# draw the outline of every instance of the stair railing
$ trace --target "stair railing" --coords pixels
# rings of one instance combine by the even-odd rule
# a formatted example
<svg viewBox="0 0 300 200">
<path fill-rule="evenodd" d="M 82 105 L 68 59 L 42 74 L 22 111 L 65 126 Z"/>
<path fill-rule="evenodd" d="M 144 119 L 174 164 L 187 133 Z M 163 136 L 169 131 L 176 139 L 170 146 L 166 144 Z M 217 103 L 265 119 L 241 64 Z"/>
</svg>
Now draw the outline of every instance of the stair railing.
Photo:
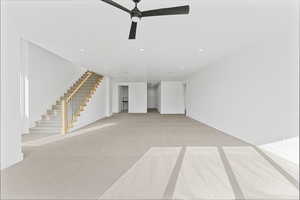
<svg viewBox="0 0 300 200">
<path fill-rule="evenodd" d="M 84 84 L 93 74 L 92 72 L 87 72 L 87 75 L 74 90 L 70 94 L 63 98 L 61 103 L 62 107 L 62 134 L 66 134 L 67 133 L 76 114 L 76 106 L 78 106 L 74 100 L 73 102 L 74 98 L 77 94 Z"/>
</svg>

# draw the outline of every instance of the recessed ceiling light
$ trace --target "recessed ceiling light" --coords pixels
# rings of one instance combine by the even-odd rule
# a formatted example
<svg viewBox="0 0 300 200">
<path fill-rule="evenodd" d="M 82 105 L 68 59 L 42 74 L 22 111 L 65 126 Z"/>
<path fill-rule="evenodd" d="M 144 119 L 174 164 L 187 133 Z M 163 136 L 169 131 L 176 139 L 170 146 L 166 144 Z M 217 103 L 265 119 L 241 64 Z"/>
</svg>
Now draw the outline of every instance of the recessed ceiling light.
<svg viewBox="0 0 300 200">
<path fill-rule="evenodd" d="M 145 51 L 145 49 L 141 48 L 140 50 L 141 52 Z"/>
<path fill-rule="evenodd" d="M 201 48 L 197 50 L 200 52 L 203 52 L 205 50 Z"/>
</svg>

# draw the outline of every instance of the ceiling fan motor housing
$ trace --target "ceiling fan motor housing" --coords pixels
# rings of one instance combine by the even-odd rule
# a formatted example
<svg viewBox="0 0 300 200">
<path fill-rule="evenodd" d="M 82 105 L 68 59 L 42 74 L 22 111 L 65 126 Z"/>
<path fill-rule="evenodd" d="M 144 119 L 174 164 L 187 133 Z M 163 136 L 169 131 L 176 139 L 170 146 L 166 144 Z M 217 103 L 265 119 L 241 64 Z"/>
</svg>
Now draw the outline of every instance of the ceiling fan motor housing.
<svg viewBox="0 0 300 200">
<path fill-rule="evenodd" d="M 132 10 L 131 9 L 131 14 L 130 12 L 131 18 L 136 17 L 141 18 L 142 16 L 142 14 L 140 10 L 136 7 Z"/>
<path fill-rule="evenodd" d="M 142 0 L 132 0 L 135 2 L 133 3 L 137 3 L 136 4 L 140 2 Z"/>
</svg>

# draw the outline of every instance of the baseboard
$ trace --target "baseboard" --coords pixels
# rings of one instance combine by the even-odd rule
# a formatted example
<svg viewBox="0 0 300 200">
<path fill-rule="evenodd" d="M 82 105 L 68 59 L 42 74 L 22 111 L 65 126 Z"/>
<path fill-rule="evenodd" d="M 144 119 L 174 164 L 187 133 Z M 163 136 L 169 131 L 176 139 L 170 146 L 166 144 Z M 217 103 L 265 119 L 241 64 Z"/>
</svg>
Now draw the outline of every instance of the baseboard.
<svg viewBox="0 0 300 200">
<path fill-rule="evenodd" d="M 159 114 L 166 115 L 185 115 L 185 113 L 161 113 Z M 197 121 L 198 121 L 198 120 L 197 119 Z"/>
<path fill-rule="evenodd" d="M 85 123 L 80 123 L 76 124 L 76 122 L 74 128 L 72 128 L 71 127 L 70 132 L 76 131 L 87 126 L 88 126 L 93 123 L 99 120 L 101 120 L 107 118 L 107 116 L 103 116 L 99 117 L 96 117 L 87 121 L 83 122 Z"/>
<path fill-rule="evenodd" d="M 252 145 L 257 146 L 251 142 L 245 140 L 245 139 L 235 135 L 229 134 L 226 130 L 222 130 L 222 129 L 215 126 L 203 120 L 198 119 L 197 117 L 193 117 L 191 114 L 187 113 L 186 116 L 187 117 L 199 122 L 206 125 L 207 126 L 217 130 L 225 134 L 235 138 L 241 140 L 246 143 L 248 143 L 251 147 Z"/>
<path fill-rule="evenodd" d="M 187 114 L 187 118 L 188 117 L 199 122 L 204 124 L 217 130 L 222 132 L 222 133 L 226 134 L 243 141 L 249 144 L 249 145 L 253 145 L 258 147 L 263 150 L 266 151 L 270 152 L 284 159 L 299 165 L 299 136 L 297 137 L 284 140 L 281 140 L 267 144 L 261 145 L 257 145 L 250 143 L 252 142 L 245 141 L 245 139 L 234 135 L 229 134 L 225 131 L 213 126 L 211 124 L 192 116 L 191 114 Z"/>
<path fill-rule="evenodd" d="M 299 165 L 299 137 L 300 136 L 296 137 L 279 141 L 267 144 L 262 145 L 258 146 L 262 149 L 270 152 L 277 155 L 278 156 L 294 163 Z"/>
<path fill-rule="evenodd" d="M 8 160 L 5 160 L 4 163 L 1 159 L 1 170 L 5 169 L 14 165 L 22 161 L 24 157 L 24 156 L 23 152 L 21 152 L 19 153 L 14 156 L 9 156 Z"/>
</svg>

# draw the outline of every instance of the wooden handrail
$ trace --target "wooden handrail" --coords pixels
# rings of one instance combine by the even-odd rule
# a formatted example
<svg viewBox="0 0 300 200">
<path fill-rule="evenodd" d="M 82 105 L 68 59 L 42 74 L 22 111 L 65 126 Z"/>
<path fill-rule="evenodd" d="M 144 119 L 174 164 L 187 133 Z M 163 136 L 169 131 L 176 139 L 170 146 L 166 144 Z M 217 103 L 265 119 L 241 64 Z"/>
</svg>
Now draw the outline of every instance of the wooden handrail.
<svg viewBox="0 0 300 200">
<path fill-rule="evenodd" d="M 67 134 L 68 130 L 69 130 L 70 126 L 68 119 L 68 104 L 71 100 L 72 98 L 78 91 L 83 85 L 94 73 L 88 71 L 86 76 L 73 91 L 70 95 L 62 99 L 62 130 L 62 134 Z"/>
<path fill-rule="evenodd" d="M 87 75 L 84 79 L 76 88 L 66 99 L 67 100 L 65 100 L 67 104 L 77 92 L 83 85 L 90 77 L 93 73 L 91 72 L 87 72 L 89 73 L 88 76 Z"/>
</svg>

